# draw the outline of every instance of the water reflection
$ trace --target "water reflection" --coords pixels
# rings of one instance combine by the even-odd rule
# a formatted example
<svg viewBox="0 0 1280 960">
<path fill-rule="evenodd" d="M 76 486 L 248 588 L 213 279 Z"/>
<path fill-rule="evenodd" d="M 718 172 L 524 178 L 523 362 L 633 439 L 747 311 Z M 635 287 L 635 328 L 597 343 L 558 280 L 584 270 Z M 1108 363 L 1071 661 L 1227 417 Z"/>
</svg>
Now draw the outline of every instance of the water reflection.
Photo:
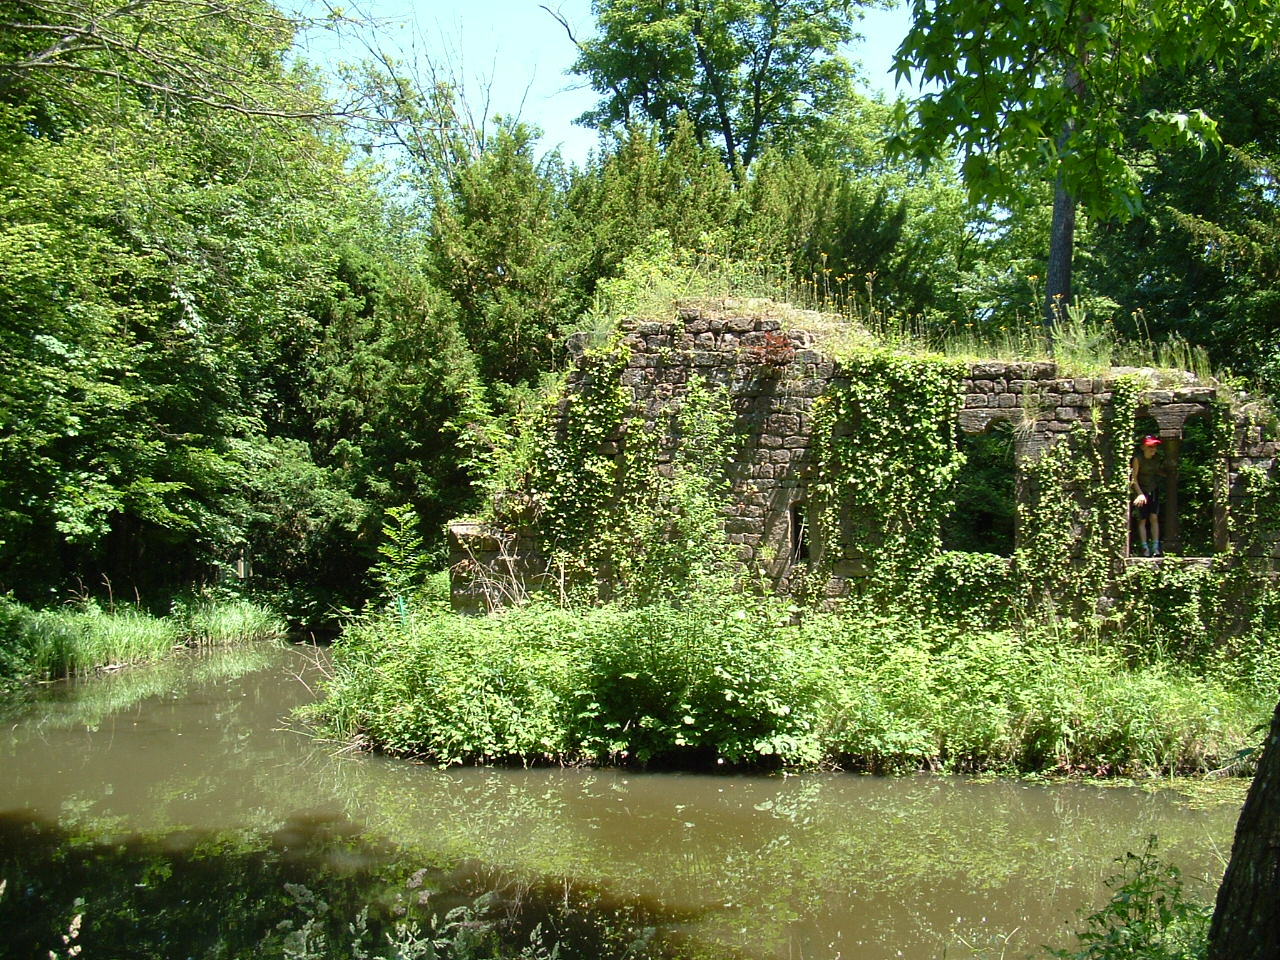
<svg viewBox="0 0 1280 960">
<path fill-rule="evenodd" d="M 1158 833 L 1163 855 L 1211 884 L 1220 875 L 1238 807 L 1190 808 L 1171 794 L 1069 784 L 1053 786 L 926 777 L 891 780 L 833 775 L 781 778 L 723 777 L 582 770 L 440 770 L 377 757 L 341 756 L 287 727 L 282 718 L 311 695 L 295 674 L 314 678 L 314 668 L 294 651 L 255 647 L 60 687 L 10 717 L 0 741 L 0 812 L 58 839 L 15 852 L 12 830 L 0 838 L 0 875 L 38 872 L 32 857 L 59 857 L 59 846 L 141 845 L 153 858 L 219 860 L 230 836 L 265 863 L 291 865 L 315 882 L 344 878 L 335 897 L 353 908 L 399 871 L 436 870 L 439 889 L 469 896 L 488 886 L 544 891 L 563 888 L 611 910 L 632 910 L 635 924 L 653 923 L 710 954 L 787 957 L 964 957 L 996 943 L 1013 956 L 1062 939 L 1076 909 L 1097 904 L 1114 859 Z M 273 884 L 299 882 L 267 870 Z M 239 883 L 233 869 L 217 883 Z"/>
</svg>

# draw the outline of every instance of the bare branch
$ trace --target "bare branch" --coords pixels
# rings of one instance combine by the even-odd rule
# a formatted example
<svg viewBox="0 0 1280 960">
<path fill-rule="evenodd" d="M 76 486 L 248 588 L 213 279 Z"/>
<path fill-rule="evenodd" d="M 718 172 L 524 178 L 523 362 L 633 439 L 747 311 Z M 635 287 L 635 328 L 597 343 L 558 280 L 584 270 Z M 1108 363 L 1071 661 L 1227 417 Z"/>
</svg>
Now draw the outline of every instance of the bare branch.
<svg viewBox="0 0 1280 960">
<path fill-rule="evenodd" d="M 33 83 L 47 85 L 54 76 L 107 79 L 140 92 L 248 116 L 287 119 L 348 118 L 361 112 L 354 103 L 337 106 L 288 76 L 283 61 L 299 31 L 325 22 L 285 16 L 266 3 L 189 0 L 134 0 L 94 11 L 93 5 L 45 0 L 30 0 L 21 7 L 30 17 L 0 23 L 6 35 L 35 41 L 0 62 L 0 97 L 18 102 L 42 100 L 40 89 L 30 89 Z M 261 68 L 264 61 L 278 63 L 276 74 Z"/>
<path fill-rule="evenodd" d="M 577 49 L 582 50 L 582 45 L 578 40 L 572 26 L 568 21 L 566 17 L 557 10 L 553 10 L 548 6 L 544 4 L 540 4 L 540 8 L 544 10 L 558 22 L 559 22 L 566 32 L 570 41 Z"/>
</svg>

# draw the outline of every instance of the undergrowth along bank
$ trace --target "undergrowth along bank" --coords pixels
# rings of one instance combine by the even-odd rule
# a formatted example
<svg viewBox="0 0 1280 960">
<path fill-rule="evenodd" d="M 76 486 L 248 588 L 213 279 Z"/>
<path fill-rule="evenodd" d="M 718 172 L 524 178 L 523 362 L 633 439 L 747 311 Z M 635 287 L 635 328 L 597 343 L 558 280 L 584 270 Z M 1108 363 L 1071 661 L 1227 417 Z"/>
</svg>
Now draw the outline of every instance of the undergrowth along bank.
<svg viewBox="0 0 1280 960">
<path fill-rule="evenodd" d="M 877 771 L 933 770 L 1118 774 L 1199 773 L 1232 767 L 1240 751 L 1254 745 L 1253 729 L 1269 715 L 1278 674 L 1268 662 L 1230 681 L 1214 678 L 1212 665 L 1195 666 L 1159 655 L 1137 663 L 1106 643 L 1084 644 L 1018 632 L 856 613 L 810 613 L 797 623 L 780 601 L 712 594 L 695 600 L 577 610 L 531 605 L 484 618 L 465 618 L 436 609 L 414 609 L 406 616 L 371 616 L 351 624 L 334 649 L 333 671 L 323 700 L 308 715 L 328 736 L 442 764 L 506 761 L 810 767 L 825 764 Z"/>
<path fill-rule="evenodd" d="M 0 597 L 0 683 L 55 679 L 102 668 L 157 661 L 179 647 L 225 645 L 283 638 L 288 628 L 282 619 L 264 606 L 245 599 L 210 600 L 202 599 L 177 603 L 169 617 L 157 617 L 133 606 L 118 605 L 106 610 L 92 601 L 49 610 L 34 610 L 6 597 Z"/>
</svg>

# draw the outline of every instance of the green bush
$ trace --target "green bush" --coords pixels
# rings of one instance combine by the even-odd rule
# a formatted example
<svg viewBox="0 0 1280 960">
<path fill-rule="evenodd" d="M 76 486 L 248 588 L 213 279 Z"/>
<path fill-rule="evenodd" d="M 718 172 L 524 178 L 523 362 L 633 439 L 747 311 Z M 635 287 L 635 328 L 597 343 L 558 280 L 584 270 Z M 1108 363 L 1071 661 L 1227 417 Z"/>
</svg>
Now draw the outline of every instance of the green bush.
<svg viewBox="0 0 1280 960">
<path fill-rule="evenodd" d="M 816 644 L 796 643 L 794 633 L 778 625 L 786 615 L 777 605 L 731 596 L 678 606 L 666 603 L 637 608 L 596 611 L 585 617 L 583 640 L 570 706 L 572 739 L 579 752 L 594 759 L 635 759 L 643 762 L 684 753 L 722 762 L 740 763 L 776 758 L 789 763 L 816 763 L 823 755 L 816 734 L 828 676 L 825 652 Z"/>
<path fill-rule="evenodd" d="M 932 671 L 932 656 L 926 634 L 916 625 L 884 618 L 817 617 L 810 630 L 818 637 L 827 636 L 826 645 L 839 670 L 825 714 L 826 752 L 874 769 L 925 766 L 940 756 L 939 719 L 940 703 Z"/>
<path fill-rule="evenodd" d="M 1150 838 L 1142 854 L 1128 853 L 1122 861 L 1123 871 L 1108 879 L 1107 886 L 1113 891 L 1111 899 L 1101 909 L 1085 918 L 1085 928 L 1076 934 L 1080 949 L 1049 951 L 1058 960 L 1120 960 L 1125 957 L 1146 960 L 1197 960 L 1205 956 L 1211 907 L 1187 897 L 1178 869 L 1161 862 L 1154 854 L 1154 838 Z"/>
<path fill-rule="evenodd" d="M 995 554 L 944 551 L 923 562 L 919 580 L 920 602 L 939 619 L 957 618 L 987 627 L 1011 622 L 1017 610 L 1018 597 L 1015 578 L 1011 575 L 1009 558 Z"/>
<path fill-rule="evenodd" d="M 1107 774 L 1194 773 L 1227 766 L 1252 741 L 1250 731 L 1270 714 L 1273 696 L 1260 681 L 1252 685 L 1205 678 L 1168 659 L 1131 666 L 1116 647 L 1075 645 L 1056 638 L 852 613 L 811 613 L 798 622 L 775 601 L 729 594 L 628 608 L 617 605 L 578 611 L 532 605 L 484 618 L 463 618 L 435 608 L 412 608 L 407 616 L 377 615 L 352 623 L 334 651 L 334 674 L 311 716 L 332 736 L 442 763 L 518 760 L 808 766 L 828 762 L 876 770 L 933 768 Z"/>
<path fill-rule="evenodd" d="M 569 685 L 567 652 L 580 618 L 567 611 L 540 607 L 506 611 L 487 618 L 468 618 L 412 608 L 406 617 L 374 614 L 349 624 L 333 650 L 334 671 L 322 713 L 326 727 L 334 736 L 358 736 L 393 753 L 427 757 L 442 763 L 519 758 L 559 758 L 569 753 L 562 705 Z"/>
</svg>

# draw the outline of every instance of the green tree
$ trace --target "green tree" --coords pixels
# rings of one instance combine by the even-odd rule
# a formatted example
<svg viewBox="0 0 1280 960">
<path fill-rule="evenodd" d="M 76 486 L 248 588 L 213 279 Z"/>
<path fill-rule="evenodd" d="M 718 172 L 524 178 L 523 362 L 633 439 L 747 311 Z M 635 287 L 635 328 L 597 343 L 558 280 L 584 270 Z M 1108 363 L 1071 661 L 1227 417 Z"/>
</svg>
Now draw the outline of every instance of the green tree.
<svg viewBox="0 0 1280 960">
<path fill-rule="evenodd" d="M 435 560 L 443 560 L 444 523 L 469 505 L 470 488 L 457 447 L 457 434 L 471 424 L 486 424 L 489 416 L 475 357 L 458 327 L 456 307 L 411 264 L 422 255 L 415 239 L 403 236 L 394 244 L 371 236 L 373 220 L 349 224 L 352 241 L 340 248 L 326 305 L 316 312 L 322 329 L 311 345 L 310 378 L 299 399 L 298 428 L 311 443 L 316 459 L 343 479 L 343 487 L 369 506 L 364 532 L 366 541 L 373 543 L 383 508 L 403 503 L 428 522 L 429 547 Z M 379 224 L 388 234 L 407 225 Z"/>
<path fill-rule="evenodd" d="M 676 250 L 696 250 L 703 238 L 737 222 L 741 205 L 731 178 L 713 147 L 698 147 L 691 123 L 681 114 L 665 146 L 658 131 L 650 126 L 633 126 L 574 178 L 568 201 L 590 242 L 584 265 L 584 280 L 589 291 L 602 278 L 616 276 L 623 260 L 657 230 L 665 230 Z"/>
<path fill-rule="evenodd" d="M 967 198 L 953 171 L 941 164 L 925 172 L 916 162 L 890 157 L 885 148 L 893 108 L 871 100 L 852 96 L 824 131 L 829 141 L 814 144 L 805 152 L 766 151 L 754 166 L 744 193 L 749 213 L 743 218 L 748 254 L 786 265 L 797 279 L 817 282 L 820 290 L 848 296 L 865 296 L 869 284 L 882 305 L 902 315 L 926 316 L 933 325 L 959 318 L 963 305 L 953 294 L 978 248 Z"/>
<path fill-rule="evenodd" d="M 604 129 L 648 121 L 662 131 L 672 131 L 681 113 L 690 119 L 699 144 L 718 142 L 729 170 L 741 177 L 766 145 L 786 147 L 796 144 L 824 120 L 850 91 L 854 69 L 838 50 L 853 39 L 858 0 L 592 0 L 599 32 L 594 38 L 579 41 L 570 33 L 580 52 L 573 71 L 584 76 L 604 99 L 580 121 Z"/>
<path fill-rule="evenodd" d="M 1188 99 L 1200 102 L 1219 120 L 1222 148 L 1206 152 L 1184 147 L 1153 152 L 1136 137 L 1131 138 L 1129 161 L 1140 176 L 1141 212 L 1128 222 L 1103 224 L 1080 249 L 1092 256 L 1082 271 L 1093 288 L 1117 302 L 1117 325 L 1128 334 L 1159 337 L 1175 333 L 1209 348 L 1214 361 L 1230 365 L 1236 372 L 1262 376 L 1273 391 L 1280 386 L 1280 290 L 1280 209 L 1274 189 L 1280 173 L 1280 116 L 1274 98 L 1259 94 L 1280 84 L 1280 59 L 1268 51 L 1258 51 L 1229 68 L 1190 75 L 1162 75 L 1146 85 L 1133 111 L 1137 114 Z"/>
<path fill-rule="evenodd" d="M 355 600 L 363 568 L 372 562 L 380 505 L 410 501 L 437 519 L 467 497 L 445 421 L 467 422 L 474 364 L 453 323 L 453 307 L 421 278 L 421 247 L 396 241 L 408 231 L 390 219 L 371 172 L 349 164 L 349 152 L 328 123 L 294 113 L 294 105 L 322 102 L 304 73 L 285 68 L 291 33 L 254 29 L 259 15 L 277 23 L 272 7 L 249 3 L 218 6 L 144 3 L 104 8 L 88 27 L 70 29 L 93 12 L 50 4 L 10 4 L 4 12 L 20 25 L 0 42 L 0 304 L 0 586 L 37 601 L 76 580 L 169 591 L 247 555 L 267 586 L 291 586 L 308 577 Z M 195 64 L 197 53 L 221 64 L 180 90 L 157 91 L 147 63 Z M 133 30 L 143 64 L 95 38 L 104 30 Z M 256 107 L 208 101 L 208 84 L 226 84 L 225 97 L 249 96 Z M 38 41 L 61 30 L 72 40 L 39 56 Z M 103 57 L 119 75 L 97 69 Z"/>
<path fill-rule="evenodd" d="M 459 158 L 452 169 L 437 172 L 430 188 L 432 192 L 428 262 L 430 279 L 458 305 L 458 323 L 479 360 L 479 370 L 486 383 L 531 384 L 552 365 L 561 329 L 585 304 L 578 268 L 583 255 L 581 235 L 566 201 L 568 174 L 556 156 L 535 160 L 533 133 L 521 124 L 503 124 L 478 154 Z"/>
<path fill-rule="evenodd" d="M 0 5 L 3 38 L 0 42 L 0 102 L 29 108 L 34 124 L 57 128 L 71 122 L 88 122 L 115 116 L 123 100 L 144 102 L 158 109 L 173 110 L 207 107 L 248 116 L 313 117 L 336 113 L 303 78 L 301 66 L 292 74 L 278 68 L 298 29 L 318 23 L 288 16 L 267 0 L 228 0 L 212 4 L 201 0 L 134 0 L 112 3 L 68 3 L 57 0 L 4 0 Z"/>
<path fill-rule="evenodd" d="M 1016 206 L 1028 178 L 1041 178 L 1056 185 L 1045 303 L 1046 324 L 1069 298 L 1076 203 L 1097 216 L 1125 218 L 1137 211 L 1141 200 L 1138 175 L 1125 160 L 1124 131 L 1131 118 L 1127 112 L 1144 82 L 1162 70 L 1180 71 L 1229 63 L 1253 47 L 1271 42 L 1280 28 L 1280 6 L 1272 0 L 1195 0 L 1079 0 L 1075 2 L 974 4 L 961 0 L 914 0 L 914 24 L 895 57 L 898 75 L 936 87 L 899 114 L 904 123 L 897 148 L 922 157 L 947 156 L 958 149 L 965 182 L 978 200 Z M 1195 103 L 1175 109 L 1149 110 L 1141 119 L 1141 133 L 1157 150 L 1179 142 L 1208 146 L 1218 143 L 1217 123 Z"/>
</svg>

